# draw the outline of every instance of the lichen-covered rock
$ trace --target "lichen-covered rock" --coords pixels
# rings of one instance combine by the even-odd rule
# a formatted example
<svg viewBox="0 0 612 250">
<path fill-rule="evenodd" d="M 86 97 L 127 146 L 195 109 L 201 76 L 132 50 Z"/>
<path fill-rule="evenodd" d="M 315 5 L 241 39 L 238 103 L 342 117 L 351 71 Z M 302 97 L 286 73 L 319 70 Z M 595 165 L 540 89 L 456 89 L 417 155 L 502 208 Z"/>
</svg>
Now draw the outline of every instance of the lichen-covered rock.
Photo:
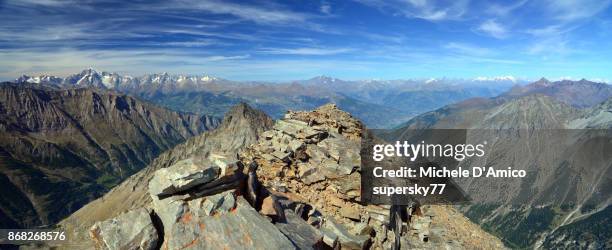
<svg viewBox="0 0 612 250">
<path fill-rule="evenodd" d="M 144 208 L 140 208 L 135 210 L 125 213 L 115 218 L 105 221 L 96 223 L 90 230 L 90 235 L 95 242 L 96 248 L 103 249 L 140 249 L 145 250 L 157 248 L 159 239 L 157 231 L 150 216 L 150 212 Z"/>
<path fill-rule="evenodd" d="M 199 198 L 188 201 L 180 199 L 167 199 L 154 201 L 154 209 L 159 210 L 164 226 L 164 241 L 162 249 L 182 249 L 186 248 L 199 249 L 295 249 L 292 243 L 269 221 L 252 208 L 242 197 L 238 196 L 235 200 L 234 207 L 221 213 L 214 213 L 208 215 L 209 210 L 205 208 L 206 198 Z M 227 199 L 227 194 L 223 194 L 223 202 L 220 208 L 227 208 L 231 203 L 232 199 Z"/>
</svg>

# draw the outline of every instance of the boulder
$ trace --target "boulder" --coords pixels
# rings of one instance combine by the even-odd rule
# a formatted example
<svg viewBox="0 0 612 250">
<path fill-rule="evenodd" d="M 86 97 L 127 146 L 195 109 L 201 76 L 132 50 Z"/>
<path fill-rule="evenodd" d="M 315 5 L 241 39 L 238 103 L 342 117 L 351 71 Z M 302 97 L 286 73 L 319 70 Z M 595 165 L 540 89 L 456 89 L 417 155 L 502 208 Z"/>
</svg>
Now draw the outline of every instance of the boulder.
<svg viewBox="0 0 612 250">
<path fill-rule="evenodd" d="M 158 169 L 149 183 L 149 191 L 151 195 L 155 195 L 159 197 L 164 197 L 184 191 L 199 185 L 207 183 L 219 178 L 222 169 L 210 161 L 206 159 L 196 162 L 192 157 L 178 162 L 167 168 Z"/>
<path fill-rule="evenodd" d="M 207 215 L 211 210 L 205 208 L 208 197 L 186 200 L 179 196 L 173 196 L 164 200 L 154 199 L 153 206 L 164 224 L 164 242 L 161 249 L 182 249 L 186 248 L 197 249 L 296 249 L 290 240 L 270 222 L 251 207 L 243 197 L 238 196 L 235 201 L 235 207 L 228 209 L 232 202 L 227 193 L 222 193 L 215 199 L 216 203 L 210 200 L 211 204 L 218 204 L 217 209 Z"/>
<path fill-rule="evenodd" d="M 362 236 L 364 235 L 357 236 L 350 234 L 344 226 L 338 223 L 332 218 L 326 218 L 325 222 L 322 227 L 326 229 L 330 232 L 337 236 L 340 243 L 342 249 L 365 249 L 369 241 L 370 236 Z"/>
<path fill-rule="evenodd" d="M 291 210 L 289 209 L 285 209 L 286 223 L 276 223 L 275 225 L 295 246 L 299 249 L 321 249 L 323 242 L 323 236 L 321 232 L 310 225 Z"/>
<path fill-rule="evenodd" d="M 342 206 L 339 211 L 341 216 L 343 216 L 343 217 L 355 220 L 360 220 L 360 213 L 358 209 L 354 207 L 350 206 Z"/>
<path fill-rule="evenodd" d="M 149 211 L 143 207 L 120 215 L 115 218 L 100 222 L 95 223 L 90 230 L 90 235 L 94 241 L 97 249 L 157 249 L 159 240 L 158 233 L 152 221 Z"/>
<path fill-rule="evenodd" d="M 273 128 L 282 132 L 292 137 L 302 139 L 306 139 L 313 138 L 323 133 L 323 131 L 318 130 L 308 126 L 308 124 L 302 121 L 289 119 L 284 120 L 278 120 L 275 124 Z"/>
<path fill-rule="evenodd" d="M 291 151 L 295 152 L 303 148 L 304 146 L 304 145 L 303 141 L 294 139 L 290 141 L 288 146 Z"/>
<path fill-rule="evenodd" d="M 277 216 L 276 210 L 274 208 L 274 201 L 272 197 L 273 196 L 267 196 L 267 197 L 263 199 L 260 211 L 261 214 L 272 217 Z"/>
</svg>

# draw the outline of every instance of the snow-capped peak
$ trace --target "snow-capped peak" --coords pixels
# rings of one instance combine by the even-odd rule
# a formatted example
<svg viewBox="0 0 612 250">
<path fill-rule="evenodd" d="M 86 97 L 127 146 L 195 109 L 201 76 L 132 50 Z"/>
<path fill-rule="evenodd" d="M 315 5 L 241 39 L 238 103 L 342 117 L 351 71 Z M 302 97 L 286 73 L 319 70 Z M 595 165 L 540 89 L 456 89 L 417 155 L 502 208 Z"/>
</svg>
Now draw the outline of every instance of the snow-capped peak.
<svg viewBox="0 0 612 250">
<path fill-rule="evenodd" d="M 205 75 L 199 79 L 203 82 L 212 82 L 218 79 L 216 77 L 208 76 L 210 75 Z"/>
<path fill-rule="evenodd" d="M 500 76 L 490 77 L 480 76 L 475 78 L 474 81 L 508 81 L 515 82 L 518 80 L 513 76 L 507 75 L 509 76 Z"/>
<path fill-rule="evenodd" d="M 438 80 L 435 78 L 431 78 L 425 81 L 426 85 L 427 84 L 436 82 Z"/>
</svg>

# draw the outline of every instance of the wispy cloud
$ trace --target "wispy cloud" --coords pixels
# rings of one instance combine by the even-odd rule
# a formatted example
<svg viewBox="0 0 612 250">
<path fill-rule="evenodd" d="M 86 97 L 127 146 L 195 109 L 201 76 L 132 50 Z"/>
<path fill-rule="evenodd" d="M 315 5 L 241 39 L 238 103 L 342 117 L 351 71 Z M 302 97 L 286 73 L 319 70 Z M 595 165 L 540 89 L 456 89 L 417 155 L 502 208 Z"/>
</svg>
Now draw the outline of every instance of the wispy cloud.
<svg viewBox="0 0 612 250">
<path fill-rule="evenodd" d="M 259 52 L 264 54 L 287 55 L 313 55 L 318 56 L 329 55 L 333 55 L 345 53 L 352 51 L 354 49 L 346 48 L 317 48 L 305 47 L 303 48 L 268 48 L 260 49 Z"/>
<path fill-rule="evenodd" d="M 570 47 L 568 42 L 566 39 L 562 39 L 557 37 L 543 39 L 535 42 L 528 46 L 527 53 L 533 55 L 539 55 L 548 57 L 549 56 L 564 56 L 571 53 L 576 51 Z"/>
<path fill-rule="evenodd" d="M 244 20 L 252 21 L 257 23 L 278 24 L 287 24 L 293 22 L 304 22 L 307 18 L 306 14 L 290 11 L 277 6 L 272 6 L 262 7 L 245 4 L 236 4 L 225 1 L 207 0 L 202 1 L 198 0 L 173 0 L 163 7 L 168 8 L 195 9 L 216 14 L 226 14 L 235 16 Z"/>
<path fill-rule="evenodd" d="M 318 0 L 299 5 L 277 0 L 242 3 L 236 0 L 161 0 L 139 1 L 101 0 L 0 0 L 0 72 L 0 76 L 13 78 L 25 72 L 74 72 L 90 65 L 104 70 L 137 72 L 158 71 L 181 72 L 206 71 L 233 76 L 273 76 L 321 74 L 333 75 L 337 72 L 360 75 L 368 73 L 380 77 L 411 73 L 437 77 L 445 73 L 463 75 L 474 72 L 473 76 L 481 75 L 484 68 L 488 74 L 503 74 L 528 71 L 575 72 L 590 70 L 604 73 L 599 77 L 612 78 L 607 69 L 612 67 L 608 59 L 612 54 L 610 27 L 610 0 L 522 0 L 504 3 L 492 3 L 488 0 L 354 0 L 350 2 L 335 0 Z M 312 70 L 300 66 L 313 66 Z M 497 39 L 482 39 L 487 36 Z"/>
<path fill-rule="evenodd" d="M 565 0 L 561 1 L 557 0 L 545 0 L 546 9 L 555 19 L 568 22 L 592 17 L 611 6 L 612 0 Z"/>
<path fill-rule="evenodd" d="M 486 12 L 493 15 L 498 16 L 506 16 L 513 12 L 514 11 L 524 6 L 528 1 L 529 0 L 521 0 L 508 5 L 504 5 L 495 3 L 487 3 L 487 5 Z"/>
<path fill-rule="evenodd" d="M 236 62 L 250 58 L 250 54 L 234 55 L 220 55 L 201 53 L 195 53 L 191 51 L 164 50 L 156 49 L 147 50 L 143 49 L 135 50 L 81 50 L 66 49 L 57 51 L 7 50 L 0 50 L 0 69 L 4 69 L 0 74 L 0 78 L 9 79 L 22 74 L 38 74 L 42 72 L 61 76 L 76 72 L 88 66 L 112 71 L 144 73 L 154 71 L 180 71 L 185 68 L 204 70 L 208 67 L 219 63 Z"/>
<path fill-rule="evenodd" d="M 460 43 L 451 42 L 449 43 L 444 45 L 443 48 L 444 48 L 451 51 L 456 53 L 469 55 L 474 56 L 488 56 L 492 55 L 492 50 L 488 49 L 489 48 L 480 47 L 472 45 Z"/>
<path fill-rule="evenodd" d="M 506 38 L 508 34 L 507 30 L 503 25 L 492 19 L 489 19 L 479 25 L 478 30 L 483 32 L 493 37 L 500 39 Z"/>
<path fill-rule="evenodd" d="M 356 1 L 369 6 L 373 6 L 385 11 L 387 11 L 403 15 L 410 18 L 415 18 L 433 21 L 454 20 L 461 19 L 468 11 L 469 0 L 441 1 L 413 0 L 401 1 L 403 0 L 354 0 Z"/>
</svg>

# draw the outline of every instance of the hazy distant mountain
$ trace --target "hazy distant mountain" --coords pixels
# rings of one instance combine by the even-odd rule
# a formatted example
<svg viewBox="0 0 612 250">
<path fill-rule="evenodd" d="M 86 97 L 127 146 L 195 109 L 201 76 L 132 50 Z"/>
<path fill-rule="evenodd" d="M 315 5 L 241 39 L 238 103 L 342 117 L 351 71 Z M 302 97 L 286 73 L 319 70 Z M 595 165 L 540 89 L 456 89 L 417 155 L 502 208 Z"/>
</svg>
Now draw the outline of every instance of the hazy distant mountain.
<svg viewBox="0 0 612 250">
<path fill-rule="evenodd" d="M 534 94 L 540 94 L 553 97 L 553 99 L 566 103 L 579 108 L 588 107 L 598 104 L 608 99 L 612 94 L 612 88 L 609 84 L 592 82 L 584 79 L 577 81 L 564 80 L 562 81 L 551 82 L 544 78 L 540 79 L 540 80 L 524 86 L 516 86 L 503 95 L 505 97 L 516 97 Z"/>
<path fill-rule="evenodd" d="M 5 228 L 31 227 L 53 223 L 100 195 L 120 181 L 142 168 L 162 152 L 217 125 L 217 120 L 206 116 L 181 113 L 170 111 L 125 95 L 88 88 L 70 89 L 54 89 L 28 84 L 1 83 L 0 88 L 0 180 L 0 227 Z M 90 83 L 103 84 L 89 77 Z M 80 84 L 88 84 L 79 80 Z"/>
<path fill-rule="evenodd" d="M 449 79 L 395 80 L 384 81 L 372 80 L 349 81 L 323 76 L 315 77 L 308 80 L 283 83 L 249 82 L 237 82 L 209 76 L 189 76 L 171 75 L 166 73 L 145 75 L 140 77 L 123 76 L 115 73 L 97 72 L 92 69 L 87 69 L 79 73 L 63 78 L 49 76 L 29 77 L 24 75 L 15 81 L 52 85 L 62 87 L 77 87 L 88 86 L 106 89 L 113 89 L 139 97 L 175 110 L 194 112 L 221 117 L 231 106 L 241 102 L 246 102 L 255 107 L 263 110 L 274 118 L 280 118 L 288 110 L 309 110 L 330 102 L 336 103 L 341 108 L 350 112 L 362 120 L 370 127 L 392 127 L 401 123 L 418 114 L 438 108 L 451 103 L 474 97 L 488 97 L 495 96 L 522 82 L 513 78 L 480 78 L 472 80 Z"/>
<path fill-rule="evenodd" d="M 565 81 L 552 83 L 542 80 L 524 87 L 516 88 L 495 98 L 480 98 L 468 100 L 417 116 L 387 136 L 391 138 L 400 138 L 410 133 L 411 129 L 432 128 L 468 128 L 468 140 L 481 141 L 485 138 L 495 138 L 495 152 L 488 152 L 488 158 L 462 162 L 466 166 L 485 166 L 503 170 L 508 167 L 527 170 L 529 176 L 526 180 L 503 181 L 487 178 L 474 178 L 458 184 L 473 197 L 485 198 L 490 197 L 507 202 L 496 206 L 475 205 L 465 208 L 466 215 L 487 229 L 503 238 L 513 247 L 526 247 L 536 245 L 576 248 L 579 241 L 585 247 L 604 248 L 612 235 L 609 229 L 601 230 L 596 227 L 588 229 L 584 226 L 586 221 L 609 214 L 611 185 L 612 181 L 611 155 L 604 150 L 612 150 L 612 142 L 598 140 L 598 133 L 586 129 L 612 129 L 612 116 L 610 112 L 611 97 L 610 86 L 584 81 L 573 82 Z M 574 98 L 586 98 L 593 94 L 592 100 L 606 101 L 590 108 L 580 109 L 576 107 L 592 106 L 592 101 L 579 100 Z M 520 129 L 526 133 L 506 133 L 507 129 Z M 494 137 L 484 137 L 483 131 L 493 133 Z M 587 240 L 581 237 L 590 236 L 596 239 Z M 599 150 L 604 147 L 602 154 L 590 150 Z M 529 131 L 546 137 L 533 136 Z M 564 204 L 563 206 L 545 204 Z"/>
</svg>

